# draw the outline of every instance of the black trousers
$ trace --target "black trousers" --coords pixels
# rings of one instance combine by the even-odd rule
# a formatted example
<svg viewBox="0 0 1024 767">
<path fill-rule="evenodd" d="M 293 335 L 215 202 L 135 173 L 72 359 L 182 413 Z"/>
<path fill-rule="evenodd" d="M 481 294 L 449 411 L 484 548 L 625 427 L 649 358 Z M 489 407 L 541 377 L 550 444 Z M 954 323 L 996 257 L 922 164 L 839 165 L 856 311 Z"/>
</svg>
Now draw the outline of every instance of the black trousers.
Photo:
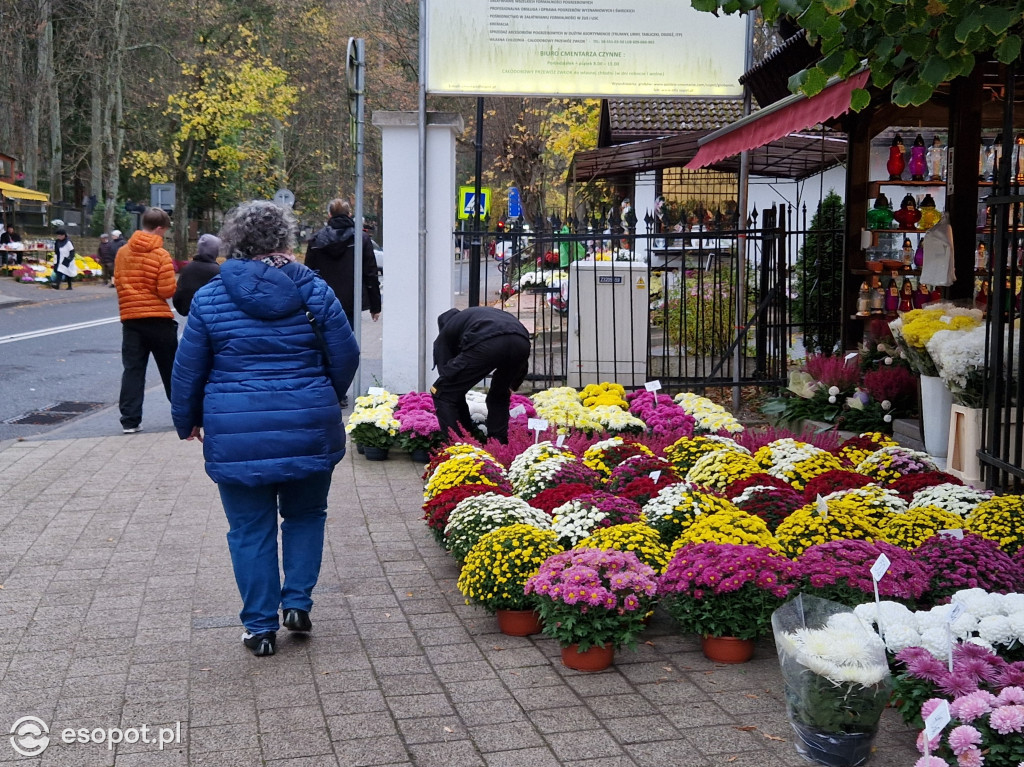
<svg viewBox="0 0 1024 767">
<path fill-rule="evenodd" d="M 55 269 L 53 273 L 54 281 L 54 288 L 59 290 L 62 280 L 66 280 L 69 290 L 72 289 L 73 278 Z"/>
<path fill-rule="evenodd" d="M 121 425 L 125 428 L 135 428 L 141 425 L 148 358 L 152 354 L 158 368 L 169 401 L 171 394 L 171 373 L 177 346 L 177 323 L 174 319 L 153 317 L 122 321 L 122 355 L 123 371 L 119 403 Z"/>
<path fill-rule="evenodd" d="M 502 335 L 484 341 L 458 355 L 444 366 L 433 388 L 433 399 L 442 434 L 448 436 L 448 431 L 461 425 L 467 432 L 472 432 L 473 426 L 465 396 L 469 390 L 493 371 L 491 386 L 486 397 L 488 413 L 486 423 L 488 437 L 507 443 L 511 391 L 520 386 L 526 374 L 530 351 L 530 341 L 518 335 Z"/>
</svg>

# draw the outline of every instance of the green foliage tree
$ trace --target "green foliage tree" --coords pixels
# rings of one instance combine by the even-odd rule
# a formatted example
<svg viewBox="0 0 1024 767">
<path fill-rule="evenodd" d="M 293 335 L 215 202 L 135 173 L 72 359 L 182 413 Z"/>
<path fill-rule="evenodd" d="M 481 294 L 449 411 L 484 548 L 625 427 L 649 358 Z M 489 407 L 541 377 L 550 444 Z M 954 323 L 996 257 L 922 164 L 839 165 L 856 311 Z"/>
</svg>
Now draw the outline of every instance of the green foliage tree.
<svg viewBox="0 0 1024 767">
<path fill-rule="evenodd" d="M 891 86 L 892 102 L 899 106 L 920 105 L 928 101 L 940 83 L 971 73 L 980 57 L 993 56 L 1004 64 L 1020 59 L 1024 29 L 1024 2 L 1020 0 L 989 0 L 983 4 L 968 0 L 691 0 L 695 9 L 716 13 L 748 12 L 760 8 L 768 22 L 787 15 L 806 31 L 811 42 L 820 42 L 823 57 L 813 66 L 790 77 L 790 89 L 812 96 L 823 90 L 830 76 L 848 77 L 865 61 L 871 70 L 871 83 L 877 87 Z M 870 99 L 867 90 L 859 89 L 852 93 L 851 106 L 856 112 L 866 107 Z"/>
<path fill-rule="evenodd" d="M 803 344 L 808 353 L 831 353 L 840 341 L 843 276 L 845 209 L 843 199 L 831 189 L 828 194 L 819 204 L 795 264 L 795 296 L 791 304 L 793 322 L 803 329 Z"/>
</svg>

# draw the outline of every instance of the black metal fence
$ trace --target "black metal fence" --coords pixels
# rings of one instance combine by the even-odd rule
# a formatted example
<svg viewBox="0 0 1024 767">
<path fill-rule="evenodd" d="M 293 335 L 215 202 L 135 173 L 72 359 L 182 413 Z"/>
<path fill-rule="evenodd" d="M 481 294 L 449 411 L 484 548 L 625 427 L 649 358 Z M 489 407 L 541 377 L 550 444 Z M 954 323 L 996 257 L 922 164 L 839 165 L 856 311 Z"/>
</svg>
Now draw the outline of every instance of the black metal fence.
<svg viewBox="0 0 1024 767">
<path fill-rule="evenodd" d="M 987 375 L 982 449 L 978 453 L 986 486 L 1001 492 L 1021 492 L 1024 488 L 1024 462 L 1021 457 L 1024 444 L 1024 420 L 1021 408 L 1024 403 L 1024 334 L 1020 325 L 1022 285 L 1024 278 L 1024 177 L 1020 167 L 1024 162 L 1014 151 L 1014 70 L 1009 66 L 1006 81 L 1003 140 L 995 193 L 985 200 L 991 212 L 989 235 L 991 246 L 991 292 L 988 304 L 988 339 L 985 364 Z"/>
<path fill-rule="evenodd" d="M 807 352 L 839 344 L 841 318 L 843 222 L 829 219 L 826 228 L 808 228 L 806 208 L 799 212 L 780 205 L 751 215 L 745 227 L 699 228 L 683 231 L 646 232 L 598 230 L 594 222 L 495 232 L 456 232 L 456 247 L 468 272 L 474 250 L 480 252 L 479 302 L 501 306 L 518 317 L 534 335 L 530 378 L 536 388 L 562 385 L 581 386 L 610 379 L 632 388 L 656 379 L 668 390 L 699 390 L 712 386 L 785 385 L 790 362 Z"/>
</svg>

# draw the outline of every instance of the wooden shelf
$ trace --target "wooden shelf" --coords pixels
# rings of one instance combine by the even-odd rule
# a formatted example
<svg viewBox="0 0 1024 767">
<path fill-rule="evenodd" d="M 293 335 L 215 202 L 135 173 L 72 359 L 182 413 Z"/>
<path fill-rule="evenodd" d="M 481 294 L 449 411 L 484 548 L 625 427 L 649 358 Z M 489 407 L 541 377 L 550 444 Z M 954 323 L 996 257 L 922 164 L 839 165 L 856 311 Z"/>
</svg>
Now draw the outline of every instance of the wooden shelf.
<svg viewBox="0 0 1024 767">
<path fill-rule="evenodd" d="M 911 233 L 922 234 L 926 233 L 929 229 L 919 229 L 915 228 L 911 229 L 869 229 L 866 231 L 881 233 L 900 233 L 907 234 Z"/>
<path fill-rule="evenodd" d="M 934 189 L 945 189 L 947 182 L 943 180 L 935 181 L 928 180 L 922 181 L 898 180 L 899 181 L 877 180 L 869 182 L 869 196 L 873 198 L 878 196 L 881 187 L 930 187 Z M 994 182 L 984 181 L 978 181 L 978 187 L 990 187 L 994 186 Z"/>
</svg>

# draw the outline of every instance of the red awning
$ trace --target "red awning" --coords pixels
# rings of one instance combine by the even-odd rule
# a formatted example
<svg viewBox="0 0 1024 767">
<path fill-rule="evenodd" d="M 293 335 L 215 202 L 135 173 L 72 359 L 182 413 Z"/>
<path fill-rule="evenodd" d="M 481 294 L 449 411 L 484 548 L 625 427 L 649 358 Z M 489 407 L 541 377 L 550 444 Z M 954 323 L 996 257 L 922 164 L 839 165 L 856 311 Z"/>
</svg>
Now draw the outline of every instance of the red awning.
<svg viewBox="0 0 1024 767">
<path fill-rule="evenodd" d="M 835 82 L 813 97 L 809 98 L 799 94 L 781 100 L 701 139 L 698 153 L 685 167 L 689 169 L 697 169 L 709 166 L 747 150 L 758 148 L 787 135 L 830 120 L 843 114 L 849 110 L 852 90 L 864 87 L 870 72 L 865 69 L 846 80 Z"/>
</svg>

